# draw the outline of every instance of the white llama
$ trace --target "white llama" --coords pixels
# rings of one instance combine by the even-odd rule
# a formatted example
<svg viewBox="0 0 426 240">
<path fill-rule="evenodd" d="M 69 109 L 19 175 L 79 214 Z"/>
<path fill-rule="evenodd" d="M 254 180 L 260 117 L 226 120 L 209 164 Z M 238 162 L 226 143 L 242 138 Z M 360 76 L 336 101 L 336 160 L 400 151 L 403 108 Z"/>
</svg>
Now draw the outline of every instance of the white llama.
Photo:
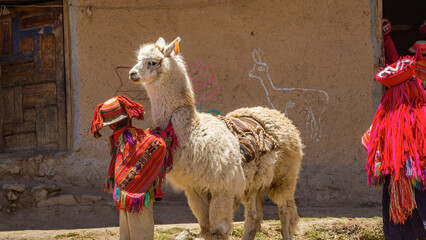
<svg viewBox="0 0 426 240">
<path fill-rule="evenodd" d="M 294 121 L 300 124 L 305 123 L 305 130 L 310 138 L 314 140 L 319 141 L 321 137 L 321 117 L 327 106 L 329 98 L 328 94 L 325 91 L 316 89 L 294 88 L 279 88 L 275 87 L 268 72 L 268 66 L 263 56 L 263 52 L 259 49 L 258 50 L 254 49 L 252 55 L 253 59 L 255 63 L 252 69 L 249 73 L 249 77 L 259 79 L 265 91 L 268 102 L 272 108 L 283 111 L 285 115 Z M 301 125 L 297 126 L 302 129 Z"/>
<path fill-rule="evenodd" d="M 262 194 L 266 193 L 272 201 L 278 205 L 278 211 L 281 222 L 283 239 L 291 239 L 299 218 L 297 212 L 294 195 L 302 157 L 302 145 L 298 130 L 285 116 L 276 110 L 258 107 L 238 109 L 226 115 L 229 117 L 250 117 L 260 123 L 268 134 L 275 140 L 276 146 L 273 150 L 251 161 L 245 161 L 242 156 L 238 139 L 233 135 L 224 122 L 211 114 L 201 113 L 196 111 L 193 89 L 186 68 L 186 64 L 176 48 L 179 37 L 167 46 L 163 38 L 159 38 L 157 42 L 141 46 L 138 52 L 137 64 L 128 72 L 133 83 L 144 85 L 150 100 L 154 124 L 163 129 L 171 122 L 178 139 L 178 146 L 173 153 L 173 169 L 166 175 L 173 185 L 184 190 L 190 207 L 200 225 L 202 237 L 206 239 L 228 239 L 232 230 L 233 214 L 241 201 L 245 206 L 245 227 L 243 239 L 248 240 L 254 239 L 263 218 L 263 201 Z"/>
</svg>

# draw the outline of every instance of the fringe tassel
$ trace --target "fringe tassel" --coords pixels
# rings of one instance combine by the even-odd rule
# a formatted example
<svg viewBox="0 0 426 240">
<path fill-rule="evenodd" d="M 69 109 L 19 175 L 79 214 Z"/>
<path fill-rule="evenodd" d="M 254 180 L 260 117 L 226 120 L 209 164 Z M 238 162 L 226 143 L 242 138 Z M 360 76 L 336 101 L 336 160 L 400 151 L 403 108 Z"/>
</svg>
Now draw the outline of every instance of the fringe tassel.
<svg viewBox="0 0 426 240">
<path fill-rule="evenodd" d="M 381 164 L 378 169 L 382 174 L 390 174 L 395 175 L 396 181 L 401 176 L 409 172 L 409 181 L 414 185 L 425 186 L 425 176 L 424 171 L 426 163 L 426 94 L 418 79 L 414 77 L 411 80 L 389 88 L 386 92 L 382 99 L 373 121 L 370 137 L 368 144 L 368 154 L 366 168 L 368 175 L 369 183 L 376 185 L 379 180 L 376 167 L 377 157 L 377 153 L 380 153 L 380 160 Z M 405 169 L 407 163 L 406 159 L 410 159 L 409 164 L 409 170 Z"/>
<path fill-rule="evenodd" d="M 158 179 L 154 194 L 155 198 L 156 201 L 160 201 L 164 199 L 164 196 L 161 188 L 162 186 L 163 173 L 159 173 L 161 174 Z M 164 169 L 160 170 L 163 171 L 163 170 Z"/>
<path fill-rule="evenodd" d="M 179 45 L 178 41 L 175 41 L 175 48 L 174 53 L 175 51 L 174 56 L 175 56 L 179 53 L 180 49 L 179 50 Z"/>
<path fill-rule="evenodd" d="M 143 113 L 144 115 L 143 107 L 142 105 L 136 102 L 131 101 L 130 99 L 123 95 L 121 95 L 117 97 L 117 99 L 124 108 L 125 106 L 126 111 L 129 116 L 129 118 L 133 118 L 134 117 L 138 119 L 143 120 L 144 118 Z"/>
<path fill-rule="evenodd" d="M 128 212 L 139 213 L 139 212 L 144 210 L 150 203 L 155 201 L 155 198 L 154 198 L 150 196 L 154 196 L 154 184 L 147 192 L 140 194 L 129 194 L 124 191 L 123 191 L 116 186 L 114 186 L 114 192 L 113 197 L 118 209 L 124 210 Z"/>
<path fill-rule="evenodd" d="M 97 106 L 94 112 L 93 118 L 92 120 L 91 127 L 89 133 L 89 135 L 92 134 L 97 138 L 101 137 L 102 136 L 99 132 L 103 125 L 103 118 L 101 114 L 100 108 L 102 107 L 103 103 Z"/>
<path fill-rule="evenodd" d="M 104 187 L 104 191 L 106 192 L 113 193 L 114 189 L 114 178 L 112 177 L 107 177 L 105 181 Z"/>
<path fill-rule="evenodd" d="M 397 181 L 395 176 L 391 176 L 391 179 L 389 187 L 390 199 L 390 207 L 389 211 L 391 220 L 396 224 L 400 224 L 404 223 L 411 214 L 414 208 L 416 208 L 416 204 L 413 189 L 409 182 L 408 178 L 402 174 Z"/>
</svg>

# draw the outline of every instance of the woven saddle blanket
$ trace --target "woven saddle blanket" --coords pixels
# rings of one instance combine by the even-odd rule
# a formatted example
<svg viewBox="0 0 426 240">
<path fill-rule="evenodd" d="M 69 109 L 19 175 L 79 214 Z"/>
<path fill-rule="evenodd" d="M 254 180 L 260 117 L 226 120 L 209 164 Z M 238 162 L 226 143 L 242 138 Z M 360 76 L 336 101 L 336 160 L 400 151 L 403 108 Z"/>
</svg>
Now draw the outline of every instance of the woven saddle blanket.
<svg viewBox="0 0 426 240">
<path fill-rule="evenodd" d="M 273 150 L 277 145 L 275 140 L 266 132 L 261 124 L 252 118 L 248 117 L 239 117 L 239 118 L 219 116 L 216 116 L 225 123 L 230 131 L 238 138 L 240 145 L 240 151 L 244 157 L 245 161 L 248 162 L 260 157 L 269 151 Z"/>
</svg>

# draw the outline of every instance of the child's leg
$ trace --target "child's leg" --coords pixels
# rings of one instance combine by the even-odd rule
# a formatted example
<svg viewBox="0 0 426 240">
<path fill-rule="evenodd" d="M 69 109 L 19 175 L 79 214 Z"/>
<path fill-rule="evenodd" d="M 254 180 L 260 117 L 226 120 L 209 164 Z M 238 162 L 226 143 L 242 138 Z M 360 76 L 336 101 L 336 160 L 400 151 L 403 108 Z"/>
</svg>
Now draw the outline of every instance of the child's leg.
<svg viewBox="0 0 426 240">
<path fill-rule="evenodd" d="M 119 218 L 119 224 L 120 240 L 126 240 L 130 239 L 130 231 L 128 221 L 128 212 L 127 212 L 123 210 L 119 210 L 120 213 Z"/>
<path fill-rule="evenodd" d="M 120 210 L 120 240 L 146 240 L 153 239 L 154 235 L 154 230 L 153 207 L 153 203 L 151 202 L 144 210 L 139 213 L 131 213 Z M 124 226 L 122 228 L 122 222 Z M 121 219 L 123 215 L 123 220 Z"/>
<path fill-rule="evenodd" d="M 154 230 L 153 207 L 153 203 L 151 202 L 147 207 L 147 208 L 143 210 L 139 213 L 128 213 L 129 219 L 128 217 L 129 222 L 130 236 L 130 240 L 148 240 L 153 239 L 154 235 Z"/>
</svg>

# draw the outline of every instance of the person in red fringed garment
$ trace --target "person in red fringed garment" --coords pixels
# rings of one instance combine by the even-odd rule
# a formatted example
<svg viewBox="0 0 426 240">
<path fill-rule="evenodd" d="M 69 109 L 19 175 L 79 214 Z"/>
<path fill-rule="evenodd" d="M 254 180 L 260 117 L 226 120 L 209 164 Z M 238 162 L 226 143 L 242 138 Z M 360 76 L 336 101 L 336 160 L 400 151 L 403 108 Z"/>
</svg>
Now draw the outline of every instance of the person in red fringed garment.
<svg viewBox="0 0 426 240">
<path fill-rule="evenodd" d="M 366 167 L 369 185 L 383 186 L 382 202 L 383 212 L 383 231 L 386 239 L 397 240 L 426 239 L 426 181 L 425 177 L 426 169 L 426 93 L 422 86 L 420 81 L 415 75 L 415 65 L 416 61 L 414 57 L 407 56 L 386 67 L 374 76 L 378 81 L 388 87 L 382 98 L 374 117 L 372 125 L 362 137 L 362 143 L 368 153 Z"/>
<path fill-rule="evenodd" d="M 145 240 L 154 238 L 153 201 L 163 199 L 161 188 L 162 181 L 166 173 L 172 166 L 172 152 L 177 145 L 177 139 L 170 124 L 164 131 L 157 129 L 151 132 L 136 128 L 132 126 L 132 118 L 143 119 L 144 110 L 141 104 L 132 101 L 121 94 L 98 105 L 94 113 L 89 134 L 93 134 L 97 138 L 101 136 L 100 131 L 102 127 L 108 126 L 114 131 L 109 140 L 111 160 L 105 184 L 105 191 L 112 193 L 116 206 L 120 210 L 119 221 L 120 240 L 138 239 Z"/>
<path fill-rule="evenodd" d="M 385 18 L 383 20 L 383 25 L 382 25 L 384 37 L 384 44 L 385 62 L 386 66 L 395 62 L 399 59 L 399 56 L 394 44 L 393 40 L 389 34 L 391 30 L 391 22 L 389 19 Z"/>
</svg>

